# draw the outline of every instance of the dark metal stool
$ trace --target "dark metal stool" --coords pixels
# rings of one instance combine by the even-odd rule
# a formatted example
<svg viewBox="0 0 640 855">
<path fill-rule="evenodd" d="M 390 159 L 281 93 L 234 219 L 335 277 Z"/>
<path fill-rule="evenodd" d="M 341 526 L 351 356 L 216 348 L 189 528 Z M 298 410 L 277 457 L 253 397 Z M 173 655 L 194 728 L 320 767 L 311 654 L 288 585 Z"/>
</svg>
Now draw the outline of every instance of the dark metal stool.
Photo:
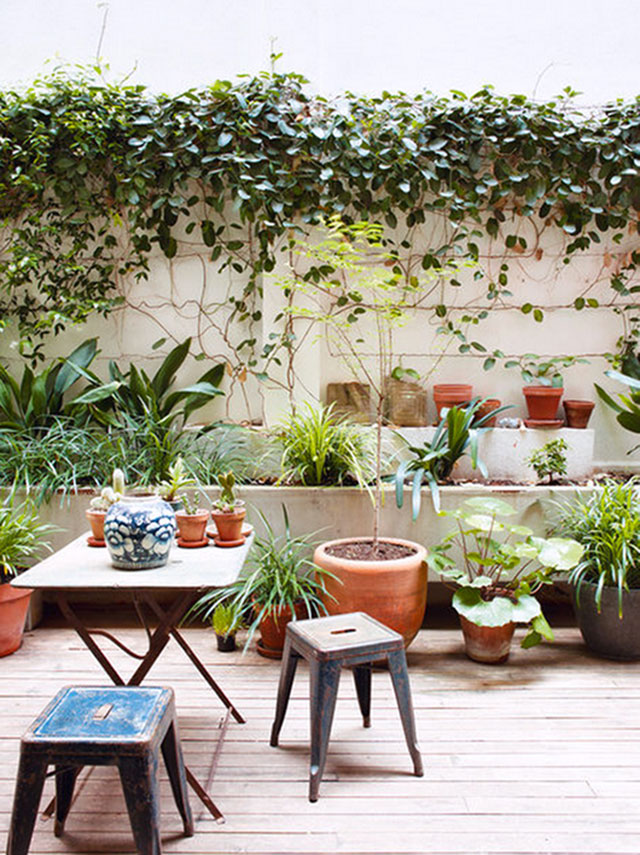
<svg viewBox="0 0 640 855">
<path fill-rule="evenodd" d="M 415 723 L 402 636 L 364 613 L 348 614 L 291 622 L 287 626 L 275 717 L 272 727 L 270 745 L 276 746 L 287 708 L 298 660 L 301 656 L 308 661 L 310 668 L 311 747 L 309 801 L 316 802 L 325 764 L 328 744 L 342 666 L 352 667 L 364 727 L 370 727 L 371 663 L 387 660 L 405 735 L 416 776 L 423 776 L 423 764 L 417 743 Z"/>
<path fill-rule="evenodd" d="M 48 765 L 55 765 L 56 784 L 55 835 L 61 836 L 71 803 L 76 777 L 84 765 L 114 765 L 118 767 L 136 845 L 140 855 L 158 855 L 161 851 L 159 832 L 159 798 L 157 775 L 159 748 L 163 754 L 176 804 L 183 820 L 185 836 L 193 836 L 193 821 L 188 799 L 183 759 L 178 734 L 173 690 L 164 688 L 118 687 L 113 688 L 67 687 L 60 691 L 34 722 L 21 741 L 20 760 L 6 855 L 27 855 Z"/>
</svg>

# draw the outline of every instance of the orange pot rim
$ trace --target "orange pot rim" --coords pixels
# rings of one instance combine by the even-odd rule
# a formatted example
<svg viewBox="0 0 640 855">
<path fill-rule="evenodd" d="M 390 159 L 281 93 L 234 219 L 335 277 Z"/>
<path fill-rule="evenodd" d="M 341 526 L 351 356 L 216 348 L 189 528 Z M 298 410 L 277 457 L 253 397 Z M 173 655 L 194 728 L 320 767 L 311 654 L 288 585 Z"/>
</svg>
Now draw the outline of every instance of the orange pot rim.
<svg viewBox="0 0 640 855">
<path fill-rule="evenodd" d="M 182 509 L 175 511 L 176 518 L 185 518 L 202 519 L 203 517 L 208 518 L 210 513 L 208 509 L 204 508 L 200 508 L 194 513 L 188 513 Z"/>
<path fill-rule="evenodd" d="M 530 384 L 532 385 L 523 386 L 522 389 L 523 394 L 539 395 L 542 394 L 562 395 L 564 391 L 564 387 L 550 386 L 539 384 Z"/>
<path fill-rule="evenodd" d="M 370 572 L 376 569 L 387 570 L 395 566 L 404 569 L 419 561 L 426 561 L 427 548 L 413 541 L 402 538 L 384 537 L 378 539 L 383 542 L 405 545 L 414 548 L 416 552 L 403 558 L 383 560 L 356 560 L 338 557 L 327 553 L 326 548 L 338 544 L 359 542 L 372 540 L 372 536 L 360 536 L 358 537 L 348 537 L 336 539 L 322 543 L 316 549 L 314 553 L 314 562 L 317 555 L 322 555 L 322 560 L 328 564 L 337 564 L 347 567 L 353 572 Z"/>
</svg>

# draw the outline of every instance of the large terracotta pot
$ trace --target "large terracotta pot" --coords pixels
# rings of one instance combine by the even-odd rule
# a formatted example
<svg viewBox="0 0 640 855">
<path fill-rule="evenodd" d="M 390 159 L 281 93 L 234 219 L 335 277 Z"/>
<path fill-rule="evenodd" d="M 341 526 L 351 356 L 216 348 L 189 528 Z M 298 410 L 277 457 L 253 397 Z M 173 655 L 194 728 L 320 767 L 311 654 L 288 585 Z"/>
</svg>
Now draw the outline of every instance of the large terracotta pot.
<svg viewBox="0 0 640 855">
<path fill-rule="evenodd" d="M 446 407 L 457 406 L 468 403 L 472 398 L 473 387 L 469 384 L 435 384 L 433 390 L 434 400 L 437 411 L 437 418 L 439 422 L 441 418 L 441 410 Z"/>
<path fill-rule="evenodd" d="M 331 572 L 336 578 L 324 577 L 328 595 L 323 600 L 329 614 L 340 614 L 362 611 L 401 634 L 407 648 L 422 625 L 427 599 L 427 571 L 425 547 L 409 541 L 393 538 L 382 538 L 386 542 L 401 544 L 415 549 L 415 554 L 394 560 L 355 561 L 328 554 L 327 548 L 340 543 L 369 540 L 370 536 L 330 541 L 319 546 L 315 551 L 313 560 L 316 565 Z"/>
<path fill-rule="evenodd" d="M 277 610 L 266 614 L 260 622 L 259 627 L 261 638 L 258 644 L 257 649 L 260 654 L 269 658 L 280 659 L 284 648 L 287 624 L 292 620 L 292 613 L 290 607 L 282 606 Z M 304 619 L 308 617 L 306 606 L 301 602 L 295 606 L 296 619 Z M 259 604 L 254 609 L 259 610 Z"/>
<path fill-rule="evenodd" d="M 586 429 L 592 412 L 595 406 L 594 402 L 583 400 L 564 399 L 563 406 L 565 411 L 567 426 L 571 428 Z"/>
<path fill-rule="evenodd" d="M 537 385 L 533 385 L 523 387 L 522 391 L 526 401 L 529 418 L 533 420 L 552 420 L 556 419 L 559 405 L 564 391 L 563 387 L 557 387 Z"/>
<path fill-rule="evenodd" d="M 601 608 L 599 613 L 595 602 L 596 584 L 583 582 L 577 597 L 575 587 L 572 591 L 572 600 L 577 621 L 583 638 L 587 646 L 594 652 L 603 657 L 620 660 L 640 660 L 640 589 L 632 589 L 623 592 L 622 603 L 622 620 L 619 616 L 618 587 L 605 586 L 602 591 Z"/>
<path fill-rule="evenodd" d="M 28 589 L 13 588 L 9 583 L 0 584 L 0 657 L 11 654 L 21 646 L 26 616 L 32 591 Z"/>
<path fill-rule="evenodd" d="M 460 614 L 460 621 L 464 638 L 466 655 L 472 660 L 486 664 L 499 664 L 505 662 L 509 656 L 512 638 L 515 628 L 515 624 L 510 622 L 501 626 L 495 626 L 481 627 L 469 621 Z"/>
</svg>

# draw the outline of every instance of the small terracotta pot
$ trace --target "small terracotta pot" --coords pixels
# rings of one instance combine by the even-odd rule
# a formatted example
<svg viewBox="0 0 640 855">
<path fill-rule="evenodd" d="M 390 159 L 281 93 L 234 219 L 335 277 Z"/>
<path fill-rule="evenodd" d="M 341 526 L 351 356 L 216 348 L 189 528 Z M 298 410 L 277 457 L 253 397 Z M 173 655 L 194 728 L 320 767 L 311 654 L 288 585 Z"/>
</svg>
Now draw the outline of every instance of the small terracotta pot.
<svg viewBox="0 0 640 855">
<path fill-rule="evenodd" d="M 90 508 L 86 509 L 85 513 L 90 525 L 93 538 L 97 541 L 104 541 L 104 523 L 106 515 L 106 511 Z"/>
<path fill-rule="evenodd" d="M 26 589 L 13 588 L 9 583 L 0 584 L 0 657 L 6 656 L 17 650 L 21 646 L 25 621 L 32 590 Z"/>
<path fill-rule="evenodd" d="M 209 511 L 206 509 L 199 509 L 193 514 L 187 514 L 184 510 L 179 510 L 175 513 L 178 530 L 178 535 L 180 539 L 186 542 L 202 542 L 206 537 L 206 526 L 209 519 Z"/>
<path fill-rule="evenodd" d="M 477 410 L 474 420 L 477 422 L 494 411 L 500 408 L 502 402 L 498 399 L 487 399 Z M 497 419 L 498 418 L 494 416 L 483 423 L 483 426 L 495 426 Z"/>
<path fill-rule="evenodd" d="M 280 608 L 266 614 L 260 622 L 259 627 L 262 642 L 258 644 L 258 652 L 271 658 L 281 658 L 286 636 L 286 627 L 293 617 L 289 606 L 281 606 Z M 306 606 L 302 603 L 296 603 L 295 608 L 296 619 L 304 619 L 308 617 Z M 256 610 L 260 609 L 260 605 L 256 605 Z"/>
<path fill-rule="evenodd" d="M 508 658 L 510 651 L 512 637 L 516 626 L 512 621 L 502 626 L 492 627 L 481 627 L 469 621 L 461 615 L 459 616 L 464 638 L 466 655 L 472 660 L 486 664 L 499 664 L 505 662 Z"/>
<path fill-rule="evenodd" d="M 422 625 L 427 599 L 427 571 L 425 547 L 407 540 L 384 537 L 384 541 L 408 546 L 416 550 L 414 554 L 394 560 L 376 560 L 358 561 L 329 554 L 327 548 L 339 543 L 371 539 L 365 537 L 331 541 L 316 547 L 313 563 L 334 575 L 323 578 L 327 594 L 322 599 L 329 614 L 342 614 L 358 611 L 364 612 L 402 635 L 407 648 Z"/>
<path fill-rule="evenodd" d="M 472 385 L 468 384 L 435 384 L 433 390 L 434 400 L 437 410 L 437 418 L 440 422 L 442 409 L 465 404 L 471 400 L 473 391 Z"/>
<path fill-rule="evenodd" d="M 239 541 L 242 537 L 242 527 L 246 514 L 246 509 L 243 507 L 236 507 L 235 511 L 225 512 L 215 509 L 211 511 L 211 516 L 216 526 L 220 541 Z"/>
<path fill-rule="evenodd" d="M 558 387 L 535 385 L 523 387 L 522 391 L 526 401 L 528 411 L 529 419 L 536 420 L 556 420 L 558 408 L 564 391 L 563 387 Z"/>
<path fill-rule="evenodd" d="M 565 411 L 567 426 L 571 428 L 584 429 L 587 427 L 590 417 L 595 405 L 594 402 L 581 400 L 565 399 L 563 405 Z"/>
</svg>

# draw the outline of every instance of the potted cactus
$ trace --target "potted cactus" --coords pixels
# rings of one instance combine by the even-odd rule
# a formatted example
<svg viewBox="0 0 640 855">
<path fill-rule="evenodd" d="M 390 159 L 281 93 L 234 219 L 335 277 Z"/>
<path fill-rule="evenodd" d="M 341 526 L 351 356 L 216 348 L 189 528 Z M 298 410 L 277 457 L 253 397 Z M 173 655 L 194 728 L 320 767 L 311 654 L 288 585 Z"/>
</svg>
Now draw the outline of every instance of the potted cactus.
<svg viewBox="0 0 640 855">
<path fill-rule="evenodd" d="M 111 506 L 121 499 L 125 491 L 125 480 L 123 470 L 116 468 L 112 476 L 112 486 L 107 486 L 103 488 L 99 496 L 94 497 L 90 502 L 90 507 L 85 511 L 92 532 L 87 541 L 90 546 L 105 547 L 104 532 L 104 522 L 107 512 Z"/>
<path fill-rule="evenodd" d="M 218 533 L 214 539 L 215 545 L 227 547 L 237 546 L 243 544 L 245 539 L 242 533 L 242 528 L 246 513 L 243 501 L 236 498 L 234 490 L 236 481 L 232 471 L 218 476 L 218 483 L 221 489 L 219 498 L 214 501 L 211 515 Z"/>
</svg>

